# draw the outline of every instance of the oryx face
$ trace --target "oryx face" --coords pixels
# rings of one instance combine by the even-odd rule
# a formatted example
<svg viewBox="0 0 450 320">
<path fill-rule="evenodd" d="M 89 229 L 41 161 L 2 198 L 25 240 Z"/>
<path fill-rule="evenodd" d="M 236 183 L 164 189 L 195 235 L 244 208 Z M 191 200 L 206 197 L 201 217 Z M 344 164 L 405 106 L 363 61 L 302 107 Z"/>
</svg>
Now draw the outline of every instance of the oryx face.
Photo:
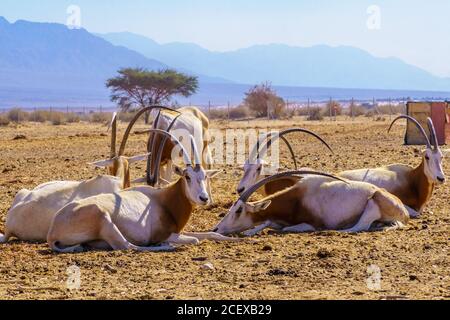
<svg viewBox="0 0 450 320">
<path fill-rule="evenodd" d="M 200 166 L 188 166 L 183 170 L 178 167 L 175 167 L 175 173 L 180 176 L 181 176 L 185 184 L 185 188 L 187 195 L 191 202 L 200 205 L 206 205 L 210 203 L 210 197 L 207 191 L 206 186 L 206 182 L 208 178 L 211 178 L 218 174 L 219 172 L 215 170 L 205 170 Z"/>
<path fill-rule="evenodd" d="M 440 149 L 438 148 L 434 150 L 427 148 L 424 152 L 423 156 L 424 158 L 424 168 L 425 174 L 430 181 L 437 184 L 443 184 L 446 179 L 442 166 L 443 158 L 444 157 Z"/>
<path fill-rule="evenodd" d="M 247 160 L 243 167 L 244 172 L 243 176 L 238 185 L 237 191 L 240 195 L 244 192 L 250 187 L 259 181 L 264 178 L 263 171 L 264 173 L 264 165 L 266 165 L 265 160 L 257 159 L 255 163 L 251 163 Z"/>
<path fill-rule="evenodd" d="M 241 201 L 243 200 L 239 200 L 233 204 L 228 213 L 216 227 L 213 231 L 224 235 L 229 234 L 242 232 L 246 230 L 250 229 L 254 227 L 257 220 L 257 213 L 265 209 L 269 206 L 271 202 L 270 200 L 262 201 L 252 204 Z"/>
</svg>

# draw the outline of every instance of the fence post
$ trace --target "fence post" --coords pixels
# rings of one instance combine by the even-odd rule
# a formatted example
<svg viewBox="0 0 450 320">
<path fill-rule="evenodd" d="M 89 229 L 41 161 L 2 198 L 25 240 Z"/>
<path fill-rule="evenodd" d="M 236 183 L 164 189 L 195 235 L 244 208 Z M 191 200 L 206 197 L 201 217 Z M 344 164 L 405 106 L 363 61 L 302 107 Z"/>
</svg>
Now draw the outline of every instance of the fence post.
<svg viewBox="0 0 450 320">
<path fill-rule="evenodd" d="M 310 111 L 311 113 L 310 106 L 310 102 L 311 104 L 310 99 L 311 98 L 308 98 L 307 107 L 308 119 L 311 119 L 311 115 Z"/>
<path fill-rule="evenodd" d="M 332 99 L 330 96 L 329 105 L 329 116 L 331 122 L 332 120 Z"/>
<path fill-rule="evenodd" d="M 209 101 L 208 104 L 208 116 L 210 120 L 211 118 L 211 101 Z"/>
<path fill-rule="evenodd" d="M 351 114 L 352 120 L 353 122 L 355 117 L 354 112 L 354 99 L 352 96 L 351 105 Z"/>
<path fill-rule="evenodd" d="M 227 105 L 227 116 L 229 122 L 230 120 L 230 103 L 228 100 Z"/>
</svg>

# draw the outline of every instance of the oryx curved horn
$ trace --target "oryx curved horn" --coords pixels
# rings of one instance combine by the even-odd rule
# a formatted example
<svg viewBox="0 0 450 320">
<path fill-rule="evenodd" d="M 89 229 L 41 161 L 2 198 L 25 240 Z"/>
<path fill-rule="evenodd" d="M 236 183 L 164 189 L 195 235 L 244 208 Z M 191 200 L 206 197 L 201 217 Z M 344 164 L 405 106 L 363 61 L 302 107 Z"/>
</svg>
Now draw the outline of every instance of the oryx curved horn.
<svg viewBox="0 0 450 320">
<path fill-rule="evenodd" d="M 434 148 L 434 150 L 438 150 L 439 146 L 435 129 L 434 124 L 431 118 L 428 117 L 427 119 L 427 123 L 431 136 L 431 143 L 433 144 Z"/>
<path fill-rule="evenodd" d="M 182 152 L 184 162 L 186 166 L 192 166 L 191 158 L 184 147 L 181 143 L 175 136 L 168 132 L 163 130 L 157 129 L 149 129 L 148 131 L 149 133 L 160 134 L 170 139 L 176 144 L 179 146 Z M 160 161 L 162 154 L 162 150 L 160 149 L 157 156 L 157 160 L 159 159 Z"/>
<path fill-rule="evenodd" d="M 159 178 L 159 168 L 161 160 L 162 154 L 158 161 L 156 161 L 156 165 L 153 170 L 152 164 L 153 156 L 149 156 L 147 160 L 147 166 L 146 177 L 148 185 L 154 185 L 158 182 Z M 156 134 L 150 134 L 148 139 L 147 150 L 153 154 L 158 154 L 163 151 L 165 145 L 168 138 L 166 135 L 161 141 L 160 147 L 158 151 L 156 151 L 155 142 Z M 173 120 L 165 131 L 170 132 L 177 120 L 183 113 L 179 113 Z M 161 114 L 161 110 L 160 110 L 157 117 L 154 122 L 153 127 L 155 130 L 157 126 L 160 119 Z"/>
<path fill-rule="evenodd" d="M 348 184 L 348 181 L 331 174 L 316 171 L 308 170 L 296 170 L 292 171 L 288 171 L 277 174 L 271 176 L 261 180 L 251 187 L 240 196 L 239 200 L 246 203 L 250 197 L 253 193 L 266 184 L 273 181 L 281 179 L 287 177 L 292 177 L 304 175 L 316 175 L 328 177 Z"/>
<path fill-rule="evenodd" d="M 108 127 L 108 131 L 111 127 L 111 144 L 110 159 L 112 159 L 116 157 L 116 150 L 117 130 L 117 112 L 114 112 L 112 118 L 112 119 Z"/>
<path fill-rule="evenodd" d="M 186 166 L 193 166 L 192 163 L 190 156 L 184 147 L 178 139 L 167 131 L 153 129 L 149 131 L 152 132 L 161 133 L 165 135 L 165 137 L 170 137 L 176 144 L 180 146 L 183 155 L 183 159 Z M 154 176 L 159 178 L 160 162 L 161 164 L 162 152 L 163 152 L 162 148 L 160 148 L 156 157 L 156 161 L 155 161 L 157 165 L 155 168 Z M 191 144 L 193 148 L 193 151 L 197 150 L 197 148 L 194 139 L 191 134 L 190 136 L 189 134 L 189 139 L 191 140 Z"/>
<path fill-rule="evenodd" d="M 281 138 L 285 142 L 289 149 L 292 158 L 296 166 L 295 155 L 289 142 L 284 136 L 291 133 L 296 132 L 300 132 L 308 134 L 313 136 L 321 142 L 333 153 L 334 153 L 332 149 L 326 141 L 319 135 L 309 130 L 302 128 L 291 128 L 282 131 L 278 133 L 279 132 L 271 132 L 266 135 L 266 143 L 262 149 L 261 154 L 259 151 L 259 139 L 257 145 L 253 149 L 250 155 L 250 160 L 255 160 L 260 157 L 264 157 L 268 149 L 271 145 L 273 143 L 273 139 L 277 139 Z"/>
<path fill-rule="evenodd" d="M 406 119 L 414 123 L 421 133 L 425 139 L 426 141 L 427 148 L 432 149 L 430 141 L 424 129 L 418 121 L 412 117 L 407 115 L 401 115 L 392 121 L 392 122 L 388 130 L 388 134 L 390 132 L 395 122 L 401 119 Z"/>
<path fill-rule="evenodd" d="M 137 121 L 144 113 L 152 111 L 154 109 L 162 109 L 170 111 L 179 113 L 178 111 L 168 107 L 162 106 L 149 106 L 151 107 L 146 107 L 140 110 L 133 118 L 129 124 L 124 134 L 120 147 L 119 152 L 119 156 L 121 156 L 124 154 L 127 141 L 128 141 L 129 135 L 130 134 L 133 127 Z"/>
</svg>

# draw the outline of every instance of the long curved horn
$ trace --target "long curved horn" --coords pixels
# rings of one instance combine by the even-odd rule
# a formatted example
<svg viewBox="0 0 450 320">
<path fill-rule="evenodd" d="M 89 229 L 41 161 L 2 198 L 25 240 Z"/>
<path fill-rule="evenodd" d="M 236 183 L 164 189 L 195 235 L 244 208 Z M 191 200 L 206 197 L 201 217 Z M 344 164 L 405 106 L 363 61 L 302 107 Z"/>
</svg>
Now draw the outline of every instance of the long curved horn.
<svg viewBox="0 0 450 320">
<path fill-rule="evenodd" d="M 428 117 L 427 119 L 427 123 L 431 136 L 431 143 L 433 144 L 434 148 L 434 150 L 438 150 L 439 146 L 435 129 L 434 124 L 431 118 Z"/>
<path fill-rule="evenodd" d="M 168 107 L 162 106 L 149 106 L 151 107 L 146 107 L 140 110 L 133 118 L 129 124 L 124 134 L 120 147 L 119 152 L 119 156 L 122 156 L 124 153 L 127 141 L 128 141 L 129 135 L 130 134 L 133 127 L 137 121 L 145 112 L 149 112 L 154 109 L 162 109 L 171 111 L 179 113 L 178 111 Z"/>
<path fill-rule="evenodd" d="M 166 137 L 171 139 L 173 142 L 179 146 L 182 152 L 183 158 L 185 165 L 189 166 L 193 166 L 189 155 L 184 147 L 181 143 L 175 136 L 168 132 L 163 130 L 157 129 L 149 129 L 148 132 L 151 133 L 160 134 Z M 158 155 L 159 159 L 163 153 L 159 151 Z"/>
<path fill-rule="evenodd" d="M 166 135 L 162 140 L 157 153 L 156 153 L 155 140 L 156 134 L 151 134 L 151 143 L 149 138 L 148 150 L 149 152 L 151 147 L 151 151 L 152 155 L 148 157 L 147 162 L 147 183 L 150 185 L 154 185 L 158 182 L 159 178 L 159 172 L 161 163 L 162 155 L 163 150 L 168 138 Z M 177 120 L 182 114 L 180 112 L 173 120 L 165 131 L 170 132 Z M 156 166 L 152 167 L 153 154 L 156 154 L 157 154 L 155 160 Z M 157 118 L 154 124 L 155 129 L 160 117 L 161 113 L 159 113 Z"/>
<path fill-rule="evenodd" d="M 296 163 L 295 155 L 290 144 L 287 139 L 284 138 L 285 135 L 295 132 L 300 132 L 309 134 L 313 136 L 321 142 L 333 153 L 334 153 L 332 149 L 326 141 L 319 135 L 309 130 L 302 128 L 291 128 L 282 131 L 278 133 L 276 132 L 271 132 L 266 135 L 266 143 L 262 149 L 262 153 L 259 153 L 259 145 L 255 146 L 250 155 L 250 160 L 256 160 L 254 155 L 258 154 L 258 157 L 264 157 L 268 149 L 271 145 L 273 143 L 273 139 L 277 139 L 282 138 L 287 145 L 290 151 L 292 159 Z"/>
<path fill-rule="evenodd" d="M 308 174 L 312 175 L 316 175 L 328 177 L 348 184 L 348 181 L 338 177 L 334 175 L 316 171 L 308 170 L 295 170 L 293 171 L 288 171 L 277 174 L 261 180 L 251 187 L 240 196 L 239 200 L 245 202 L 249 199 L 251 195 L 264 185 L 268 183 L 282 178 Z"/>
<path fill-rule="evenodd" d="M 414 123 L 424 137 L 426 141 L 426 144 L 429 149 L 432 149 L 430 142 L 426 133 L 424 129 L 418 121 L 412 117 L 408 115 L 401 115 L 399 116 L 393 120 L 388 130 L 388 134 L 390 132 L 395 122 L 401 119 L 406 119 Z"/>
<path fill-rule="evenodd" d="M 107 129 L 111 128 L 111 142 L 110 159 L 112 159 L 116 157 L 116 150 L 117 130 L 117 112 L 114 112 L 112 118 L 110 125 Z"/>
</svg>

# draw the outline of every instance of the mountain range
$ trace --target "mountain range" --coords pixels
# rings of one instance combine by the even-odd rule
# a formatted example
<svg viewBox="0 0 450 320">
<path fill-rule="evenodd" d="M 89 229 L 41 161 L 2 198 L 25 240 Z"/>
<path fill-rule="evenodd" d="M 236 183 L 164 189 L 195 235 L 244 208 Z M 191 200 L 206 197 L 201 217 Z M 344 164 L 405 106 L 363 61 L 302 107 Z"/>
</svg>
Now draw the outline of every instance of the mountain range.
<svg viewBox="0 0 450 320">
<path fill-rule="evenodd" d="M 350 47 L 317 46 L 305 48 L 278 44 L 260 45 L 228 52 L 214 52 L 191 43 L 176 43 L 160 44 L 146 37 L 130 33 L 93 34 L 84 29 L 69 29 L 65 25 L 54 23 L 38 23 L 21 20 L 11 23 L 0 16 L 0 107 L 15 105 L 90 105 L 111 105 L 105 85 L 106 80 L 116 74 L 117 70 L 123 67 L 142 67 L 152 70 L 171 68 L 199 77 L 201 91 L 191 99 L 196 103 L 207 103 L 209 99 L 219 103 L 230 101 L 238 104 L 248 86 L 269 80 L 283 94 L 294 96 L 311 96 L 310 87 L 324 87 L 315 91 L 320 98 L 338 95 L 353 96 L 349 93 L 339 92 L 332 88 L 362 88 L 431 90 L 450 91 L 450 79 L 437 77 L 425 71 L 394 58 L 377 58 L 362 50 Z M 373 96 L 377 93 L 364 92 L 364 96 Z M 363 91 L 352 91 L 363 96 Z M 379 91 L 384 96 L 391 93 Z"/>
<path fill-rule="evenodd" d="M 441 78 L 417 67 L 408 64 L 396 58 L 378 58 L 360 49 L 347 46 L 332 47 L 324 45 L 309 47 L 297 47 L 280 44 L 257 45 L 242 49 L 226 52 L 213 52 L 191 43 L 176 43 L 160 44 L 149 38 L 131 33 L 125 32 L 98 35 L 114 44 L 123 46 L 139 52 L 147 57 L 152 58 L 177 68 L 189 68 L 198 72 L 231 80 L 237 83 L 253 84 L 269 80 L 275 85 L 285 86 L 390 89 L 439 90 L 450 91 L 450 78 Z"/>
</svg>

